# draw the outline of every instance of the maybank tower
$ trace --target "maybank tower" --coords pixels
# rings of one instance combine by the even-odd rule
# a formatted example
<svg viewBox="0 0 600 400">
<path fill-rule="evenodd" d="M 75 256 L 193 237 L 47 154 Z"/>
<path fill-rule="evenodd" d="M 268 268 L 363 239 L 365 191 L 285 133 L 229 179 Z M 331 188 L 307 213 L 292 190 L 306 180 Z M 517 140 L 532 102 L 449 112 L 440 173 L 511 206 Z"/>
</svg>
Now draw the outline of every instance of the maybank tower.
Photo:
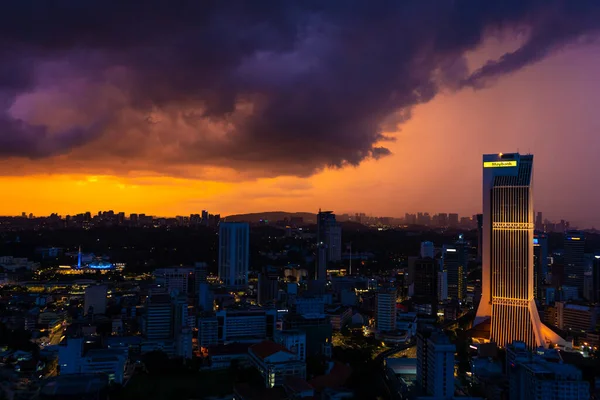
<svg viewBox="0 0 600 400">
<path fill-rule="evenodd" d="M 533 155 L 521 155 L 517 153 L 503 154 L 483 155 L 483 192 L 482 295 L 474 325 L 478 324 L 489 318 L 491 323 L 490 332 L 490 340 L 503 347 L 515 341 L 523 341 L 531 348 L 564 342 L 558 335 L 541 323 L 534 298 L 534 279 L 533 260 L 534 222 L 532 185 Z"/>
</svg>

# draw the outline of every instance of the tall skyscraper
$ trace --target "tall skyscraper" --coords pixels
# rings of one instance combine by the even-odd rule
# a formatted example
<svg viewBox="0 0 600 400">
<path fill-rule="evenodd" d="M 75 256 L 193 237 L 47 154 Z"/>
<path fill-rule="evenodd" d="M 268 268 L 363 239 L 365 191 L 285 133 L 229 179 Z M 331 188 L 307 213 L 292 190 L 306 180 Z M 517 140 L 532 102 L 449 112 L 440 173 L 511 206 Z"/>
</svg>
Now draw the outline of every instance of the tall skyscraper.
<svg viewBox="0 0 600 400">
<path fill-rule="evenodd" d="M 439 287 L 438 282 L 440 269 L 438 260 L 428 257 L 419 258 L 415 261 L 413 282 L 414 288 L 413 304 L 417 307 L 418 305 L 421 312 L 431 315 L 435 315 L 437 311 L 438 299 L 438 291 Z"/>
<path fill-rule="evenodd" d="M 548 272 L 548 236 L 544 233 L 534 233 L 534 298 L 540 302 L 543 302 L 545 298 L 544 293 L 544 286 Z"/>
<path fill-rule="evenodd" d="M 455 245 L 445 245 L 442 252 L 442 261 L 443 269 L 447 274 L 447 282 L 448 298 L 455 299 L 461 301 L 466 298 L 466 284 L 467 270 L 466 272 L 468 257 L 466 247 L 463 240 L 459 240 Z"/>
<path fill-rule="evenodd" d="M 482 241 L 482 296 L 477 313 L 475 325 L 490 317 L 491 321 L 490 339 L 503 347 L 514 341 L 524 341 L 528 347 L 544 346 L 549 342 L 564 342 L 555 333 L 541 324 L 534 298 L 534 286 L 533 253 L 534 226 L 532 185 L 533 155 L 507 154 L 500 154 L 483 155 L 483 218 Z"/>
<path fill-rule="evenodd" d="M 340 225 L 336 221 L 336 215 L 331 211 L 323 211 L 319 210 L 317 217 L 317 242 L 318 246 L 324 245 L 326 249 L 327 262 L 337 262 L 341 260 L 342 249 L 341 238 L 342 234 Z"/>
<path fill-rule="evenodd" d="M 600 255 L 595 255 L 592 266 L 592 293 L 591 298 L 587 300 L 594 303 L 600 303 Z"/>
<path fill-rule="evenodd" d="M 577 288 L 578 296 L 580 299 L 583 294 L 583 287 L 585 267 L 585 256 L 584 252 L 585 242 L 585 233 L 578 231 L 567 231 L 564 237 L 564 263 L 565 285 L 568 286 Z"/>
<path fill-rule="evenodd" d="M 483 244 L 483 215 L 481 214 L 477 214 L 476 216 L 477 230 L 477 239 L 478 243 L 477 248 L 477 261 L 481 261 L 482 259 L 483 254 L 482 250 Z"/>
<path fill-rule="evenodd" d="M 219 225 L 219 256 L 218 269 L 219 279 L 223 281 L 226 287 L 233 289 L 242 289 L 247 287 L 248 281 L 249 253 L 249 226 L 247 223 L 235 222 L 224 222 Z"/>
</svg>

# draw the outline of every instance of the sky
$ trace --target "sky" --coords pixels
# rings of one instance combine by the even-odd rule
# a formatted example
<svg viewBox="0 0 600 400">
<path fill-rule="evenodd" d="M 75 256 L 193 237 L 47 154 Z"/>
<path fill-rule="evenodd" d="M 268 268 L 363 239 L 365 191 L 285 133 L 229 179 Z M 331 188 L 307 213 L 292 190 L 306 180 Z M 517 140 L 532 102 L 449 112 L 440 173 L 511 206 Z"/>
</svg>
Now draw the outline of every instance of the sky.
<svg viewBox="0 0 600 400">
<path fill-rule="evenodd" d="M 481 211 L 481 157 L 483 153 L 512 152 L 533 153 L 535 208 L 551 220 L 567 219 L 582 227 L 600 226 L 600 183 L 595 162 L 600 149 L 600 41 L 600 4 L 596 1 L 426 0 L 418 2 L 378 1 L 313 2 L 309 1 L 212 2 L 148 0 L 142 9 L 114 0 L 81 2 L 28 0 L 11 4 L 11 12 L 0 14 L 0 215 L 67 213 L 110 210 L 161 215 L 183 215 L 207 209 L 223 215 L 265 211 L 315 211 L 319 208 L 384 216 L 402 216 L 407 212 L 457 212 L 468 217 Z"/>
</svg>

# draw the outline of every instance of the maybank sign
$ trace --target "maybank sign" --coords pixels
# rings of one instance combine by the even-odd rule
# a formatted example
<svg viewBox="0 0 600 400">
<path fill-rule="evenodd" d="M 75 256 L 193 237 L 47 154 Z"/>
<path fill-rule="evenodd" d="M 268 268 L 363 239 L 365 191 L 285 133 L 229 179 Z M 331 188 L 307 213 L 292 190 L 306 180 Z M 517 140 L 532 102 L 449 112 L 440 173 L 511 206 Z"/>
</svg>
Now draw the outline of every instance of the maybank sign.
<svg viewBox="0 0 600 400">
<path fill-rule="evenodd" d="M 488 168 L 507 167 L 516 167 L 517 165 L 517 161 L 515 160 L 511 160 L 513 161 L 496 161 L 484 162 L 484 168 Z"/>
</svg>

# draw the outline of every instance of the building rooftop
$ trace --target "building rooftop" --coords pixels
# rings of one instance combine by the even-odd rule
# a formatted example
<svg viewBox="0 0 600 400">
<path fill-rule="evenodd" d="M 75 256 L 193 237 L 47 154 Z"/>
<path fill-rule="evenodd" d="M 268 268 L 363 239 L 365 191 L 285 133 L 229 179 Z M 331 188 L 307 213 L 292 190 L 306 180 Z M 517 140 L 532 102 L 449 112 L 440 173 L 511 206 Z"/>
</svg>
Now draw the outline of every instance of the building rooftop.
<svg viewBox="0 0 600 400">
<path fill-rule="evenodd" d="M 252 344 L 244 343 L 232 343 L 230 344 L 214 346 L 208 348 L 208 352 L 209 356 L 217 356 L 238 354 L 247 353 L 249 348 Z"/>
<path fill-rule="evenodd" d="M 309 384 L 306 380 L 300 377 L 296 376 L 288 376 L 285 381 L 285 386 L 295 393 L 300 393 L 305 391 L 314 390 L 313 386 Z"/>
<path fill-rule="evenodd" d="M 257 344 L 251 345 L 250 349 L 258 358 L 264 359 L 274 354 L 282 351 L 290 354 L 294 354 L 283 346 L 277 343 L 268 340 Z"/>
<path fill-rule="evenodd" d="M 95 373 L 93 374 L 78 374 L 60 375 L 46 380 L 40 389 L 40 394 L 50 396 L 52 395 L 57 396 L 77 395 L 98 392 L 108 387 L 109 381 L 108 376 L 104 374 Z"/>
</svg>

